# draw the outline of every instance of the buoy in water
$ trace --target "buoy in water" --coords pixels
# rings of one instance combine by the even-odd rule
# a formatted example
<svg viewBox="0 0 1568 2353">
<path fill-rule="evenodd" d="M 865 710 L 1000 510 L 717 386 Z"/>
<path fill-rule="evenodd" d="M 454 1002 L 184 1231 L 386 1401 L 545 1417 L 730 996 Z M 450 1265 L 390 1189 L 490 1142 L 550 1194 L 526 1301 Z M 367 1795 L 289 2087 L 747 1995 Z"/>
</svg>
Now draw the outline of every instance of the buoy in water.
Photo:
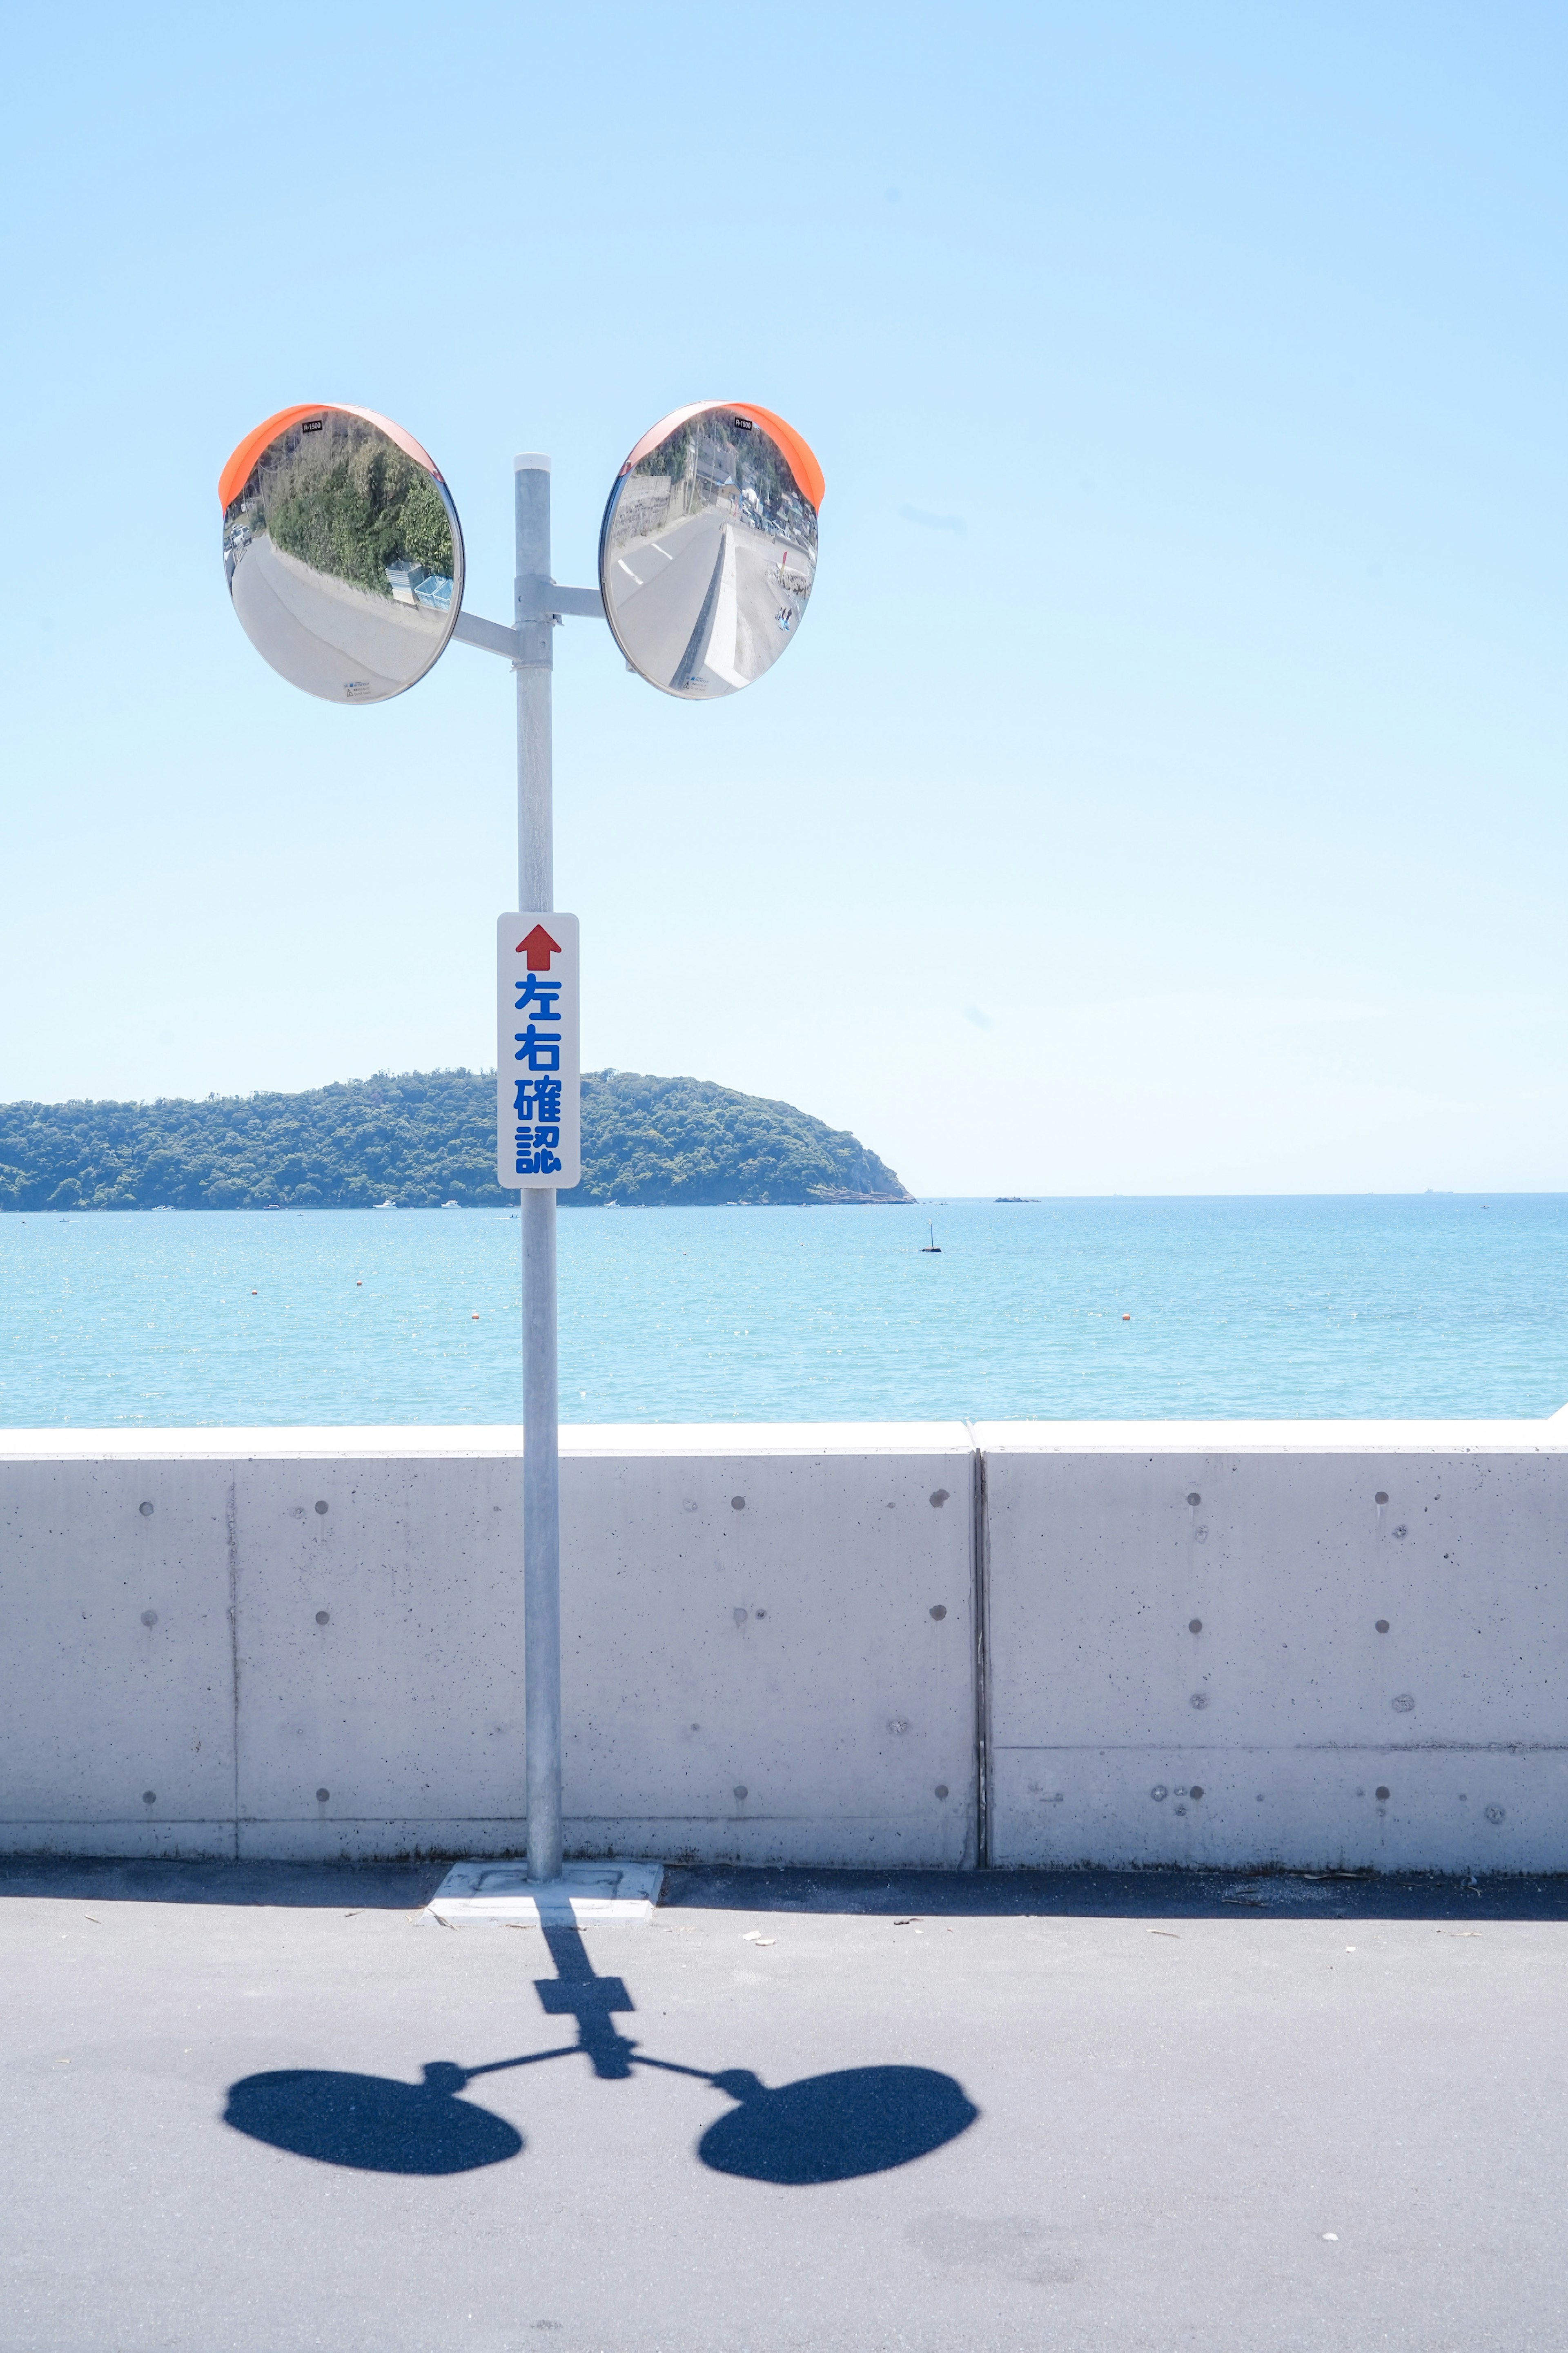
<svg viewBox="0 0 1568 2353">
<path fill-rule="evenodd" d="M 1125 1322 L 1131 1320 L 1130 1314 L 1124 1313 L 1121 1319 Z"/>
</svg>

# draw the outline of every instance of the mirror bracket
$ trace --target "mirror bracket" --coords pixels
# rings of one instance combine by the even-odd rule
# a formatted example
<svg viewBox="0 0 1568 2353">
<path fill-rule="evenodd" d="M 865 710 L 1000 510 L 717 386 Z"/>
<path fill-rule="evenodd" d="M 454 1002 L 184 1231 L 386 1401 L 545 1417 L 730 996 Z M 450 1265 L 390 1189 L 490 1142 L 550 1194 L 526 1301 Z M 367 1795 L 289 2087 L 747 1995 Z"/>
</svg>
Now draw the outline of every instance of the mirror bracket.
<svg viewBox="0 0 1568 2353">
<path fill-rule="evenodd" d="M 605 617 L 602 593 L 596 588 L 574 588 L 550 584 L 543 607 L 558 617 L 577 617 L 602 619 Z"/>
<path fill-rule="evenodd" d="M 558 622 L 564 617 L 605 618 L 602 596 L 597 589 L 563 587 L 549 582 L 520 611 L 520 619 L 525 623 L 547 617 Z M 522 629 L 490 621 L 465 609 L 459 616 L 452 633 L 453 638 L 515 662 L 523 657 Z"/>
<path fill-rule="evenodd" d="M 519 659 L 521 632 L 464 610 L 459 616 L 452 632 L 454 641 L 465 643 L 493 653 L 510 660 Z"/>
</svg>

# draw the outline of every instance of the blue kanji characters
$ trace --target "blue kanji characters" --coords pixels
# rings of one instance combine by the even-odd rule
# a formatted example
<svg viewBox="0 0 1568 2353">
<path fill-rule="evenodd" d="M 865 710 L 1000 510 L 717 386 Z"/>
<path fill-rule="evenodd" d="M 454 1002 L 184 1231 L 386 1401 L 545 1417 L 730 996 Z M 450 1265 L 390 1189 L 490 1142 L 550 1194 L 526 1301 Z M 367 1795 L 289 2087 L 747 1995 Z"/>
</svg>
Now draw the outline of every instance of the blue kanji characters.
<svg viewBox="0 0 1568 2353">
<path fill-rule="evenodd" d="M 561 1066 L 561 1031 L 549 1032 L 539 1029 L 531 1021 L 523 1032 L 513 1034 L 519 1050 L 513 1060 L 525 1062 L 531 1071 L 558 1071 Z"/>
<path fill-rule="evenodd" d="M 563 1087 L 562 1080 L 541 1077 L 533 1079 L 520 1078 L 515 1082 L 514 1106 L 518 1123 L 515 1133 L 515 1166 L 518 1176 L 558 1173 L 563 1164 L 558 1156 Z"/>
<path fill-rule="evenodd" d="M 563 956 L 559 937 L 537 923 L 521 941 L 509 918 L 500 928 L 500 1169 L 502 1180 L 541 1184 L 566 1181 L 566 1151 L 575 1166 L 578 1124 L 576 1050 L 577 998 L 574 931 L 572 953 Z M 506 1093 L 506 1013 L 512 1008 L 519 1025 L 512 1032 L 513 1098 L 510 1135 Z M 531 965 L 567 964 L 567 971 L 520 970 L 525 950 Z"/>
<path fill-rule="evenodd" d="M 560 1171 L 563 1164 L 552 1147 L 559 1145 L 559 1129 L 555 1127 L 518 1125 L 515 1134 L 515 1171 L 518 1176 L 554 1174 Z"/>
<path fill-rule="evenodd" d="M 531 1080 L 521 1078 L 515 1082 L 514 1108 L 519 1120 L 535 1119 L 558 1124 L 562 1115 L 563 1081 L 542 1077 Z"/>
<path fill-rule="evenodd" d="M 552 1021 L 559 1018 L 559 1000 L 566 984 L 563 980 L 531 972 L 517 977 L 515 984 L 519 991 L 515 1010 L 523 1012 L 532 1004 L 541 1018 Z"/>
</svg>

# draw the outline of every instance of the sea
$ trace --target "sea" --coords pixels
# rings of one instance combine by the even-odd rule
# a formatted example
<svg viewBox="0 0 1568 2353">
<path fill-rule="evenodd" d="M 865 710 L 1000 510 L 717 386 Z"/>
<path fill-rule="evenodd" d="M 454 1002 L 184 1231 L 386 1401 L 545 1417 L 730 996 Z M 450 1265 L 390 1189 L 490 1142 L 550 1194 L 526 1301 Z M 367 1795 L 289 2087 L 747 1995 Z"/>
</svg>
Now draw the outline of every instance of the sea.
<svg viewBox="0 0 1568 2353">
<path fill-rule="evenodd" d="M 1568 1402 L 1568 1195 L 939 1200 L 908 1206 L 564 1210 L 558 1219 L 562 1418 L 581 1422 L 1546 1416 Z M 514 1423 L 521 1419 L 521 1229 L 515 1211 L 434 1209 L 0 1215 L 0 1426 L 14 1428 Z"/>
</svg>

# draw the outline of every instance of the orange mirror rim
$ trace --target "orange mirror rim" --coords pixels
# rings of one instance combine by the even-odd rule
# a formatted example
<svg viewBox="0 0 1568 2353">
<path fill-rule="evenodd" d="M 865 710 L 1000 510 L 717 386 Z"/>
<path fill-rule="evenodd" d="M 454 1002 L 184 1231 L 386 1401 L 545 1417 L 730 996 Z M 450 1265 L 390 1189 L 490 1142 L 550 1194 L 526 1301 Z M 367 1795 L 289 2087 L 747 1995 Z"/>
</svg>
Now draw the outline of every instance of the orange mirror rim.
<svg viewBox="0 0 1568 2353">
<path fill-rule="evenodd" d="M 294 406 L 276 413 L 245 438 L 233 451 L 220 473 L 218 488 L 220 506 L 225 512 L 238 495 L 265 449 L 293 424 L 331 408 L 369 423 L 388 437 L 401 449 L 438 481 L 445 480 L 426 451 L 405 429 L 382 415 L 350 404 L 329 402 Z"/>
<path fill-rule="evenodd" d="M 752 403 L 706 401 L 688 405 L 667 416 L 642 436 L 619 470 L 618 479 L 626 475 L 669 435 L 694 417 L 718 410 L 746 417 L 763 427 L 784 452 L 801 491 L 815 510 L 820 510 L 825 490 L 825 478 L 816 458 L 801 435 L 778 415 Z"/>
</svg>

